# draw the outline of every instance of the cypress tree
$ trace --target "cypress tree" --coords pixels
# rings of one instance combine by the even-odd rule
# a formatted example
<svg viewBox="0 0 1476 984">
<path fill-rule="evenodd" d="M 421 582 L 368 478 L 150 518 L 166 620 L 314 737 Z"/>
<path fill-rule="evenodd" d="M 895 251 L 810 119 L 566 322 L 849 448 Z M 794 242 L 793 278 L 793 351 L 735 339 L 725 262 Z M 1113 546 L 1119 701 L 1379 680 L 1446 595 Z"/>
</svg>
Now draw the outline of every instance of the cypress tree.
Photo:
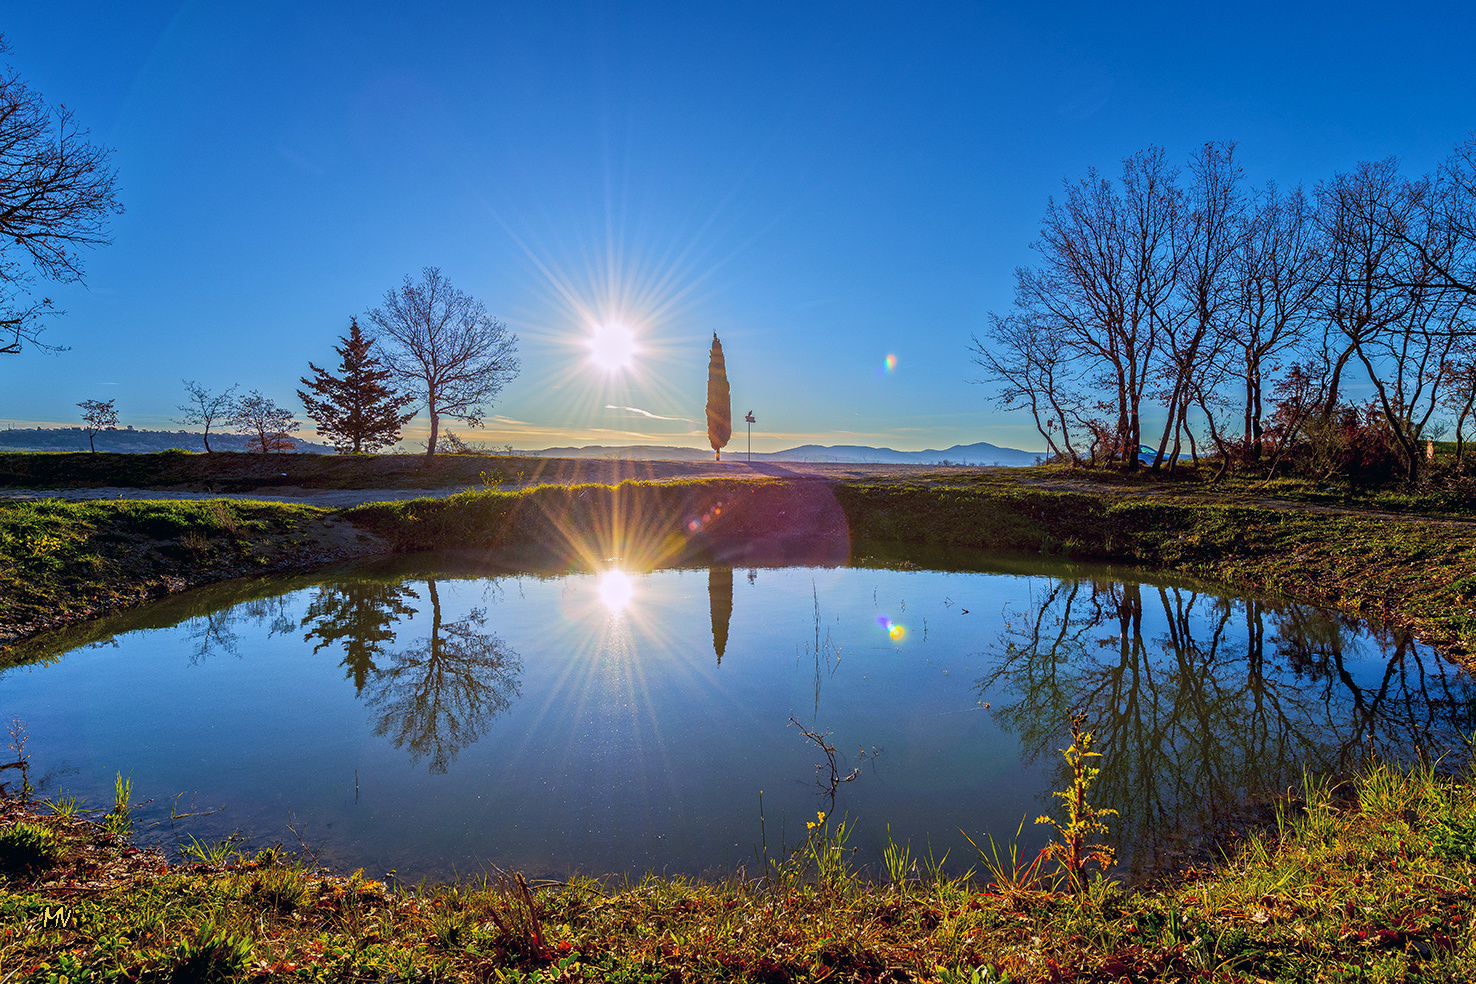
<svg viewBox="0 0 1476 984">
<path fill-rule="evenodd" d="M 370 353 L 374 341 L 364 337 L 355 317 L 351 318 L 350 335 L 340 337 L 343 345 L 334 347 L 341 357 L 340 376 L 335 376 L 309 362 L 314 378 L 300 378 L 312 393 L 297 391 L 309 417 L 316 421 L 318 431 L 341 453 L 373 452 L 398 443 L 401 428 L 415 413 L 401 413 L 402 408 L 414 399 L 413 395 L 399 395 L 385 383 L 392 372 Z"/>
<path fill-rule="evenodd" d="M 710 354 L 706 411 L 708 433 L 710 444 L 715 452 L 716 459 L 720 460 L 721 449 L 729 442 L 731 435 L 731 401 L 723 351 L 718 336 L 714 333 Z"/>
</svg>

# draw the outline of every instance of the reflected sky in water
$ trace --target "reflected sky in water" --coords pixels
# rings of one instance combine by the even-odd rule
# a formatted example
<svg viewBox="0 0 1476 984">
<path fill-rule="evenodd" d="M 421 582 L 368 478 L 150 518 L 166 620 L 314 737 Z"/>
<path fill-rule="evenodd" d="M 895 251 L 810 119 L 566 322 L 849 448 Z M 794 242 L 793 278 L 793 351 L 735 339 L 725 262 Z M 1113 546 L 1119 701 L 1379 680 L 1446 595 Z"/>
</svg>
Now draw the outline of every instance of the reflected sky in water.
<svg viewBox="0 0 1476 984">
<path fill-rule="evenodd" d="M 1286 789 L 1307 769 L 1338 771 L 1370 749 L 1387 757 L 1454 748 L 1473 723 L 1471 684 L 1424 646 L 1301 606 L 1221 597 L 1180 583 L 1128 581 L 1113 572 L 1004 563 L 979 572 L 837 568 L 699 569 L 481 578 L 420 558 L 399 569 L 204 591 L 101 627 L 106 637 L 61 656 L 31 646 L 32 662 L 0 673 L 0 707 L 26 721 L 35 771 L 53 773 L 50 787 L 107 806 L 115 772 L 131 774 L 145 840 L 173 844 L 168 811 L 224 810 L 178 827 L 203 841 L 241 830 L 252 846 L 307 844 L 326 863 L 433 880 L 509 865 L 537 875 L 754 870 L 755 844 L 797 841 L 823 801 L 814 784 L 818 752 L 789 721 L 826 732 L 857 780 L 842 787 L 835 809 L 857 821 L 857 863 L 878 865 L 887 834 L 966 870 L 975 858 L 964 836 L 1005 838 L 1053 804 L 1047 793 L 1063 783 L 1058 756 L 1074 713 L 1084 714 L 1104 753 L 1098 800 L 1121 811 L 1114 828 L 1130 867 L 1145 863 L 1180 830 L 1222 820 L 1246 798 Z M 1039 848 L 1046 831 L 1026 825 L 1025 849 Z"/>
</svg>

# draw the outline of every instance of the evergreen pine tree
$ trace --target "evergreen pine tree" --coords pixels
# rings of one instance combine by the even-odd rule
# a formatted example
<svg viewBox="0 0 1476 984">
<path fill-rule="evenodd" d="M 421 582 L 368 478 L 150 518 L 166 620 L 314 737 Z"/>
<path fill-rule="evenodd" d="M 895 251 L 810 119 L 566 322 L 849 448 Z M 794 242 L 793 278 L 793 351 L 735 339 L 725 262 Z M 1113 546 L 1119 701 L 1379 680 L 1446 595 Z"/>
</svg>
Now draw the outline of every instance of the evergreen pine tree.
<svg viewBox="0 0 1476 984">
<path fill-rule="evenodd" d="M 718 336 L 714 333 L 710 356 L 706 414 L 709 440 L 717 459 L 720 460 L 720 451 L 729 442 L 731 435 L 731 404 L 729 384 L 727 380 L 724 355 Z"/>
<path fill-rule="evenodd" d="M 341 453 L 374 452 L 398 443 L 401 427 L 415 414 L 400 411 L 414 399 L 413 395 L 397 395 L 393 388 L 384 384 L 392 372 L 370 353 L 374 341 L 364 337 L 355 317 L 351 318 L 350 335 L 340 337 L 343 345 L 334 347 L 341 357 L 340 376 L 336 377 L 310 362 L 309 367 L 316 377 L 300 379 L 311 392 L 297 390 L 308 416 L 316 420 L 318 432 Z"/>
</svg>

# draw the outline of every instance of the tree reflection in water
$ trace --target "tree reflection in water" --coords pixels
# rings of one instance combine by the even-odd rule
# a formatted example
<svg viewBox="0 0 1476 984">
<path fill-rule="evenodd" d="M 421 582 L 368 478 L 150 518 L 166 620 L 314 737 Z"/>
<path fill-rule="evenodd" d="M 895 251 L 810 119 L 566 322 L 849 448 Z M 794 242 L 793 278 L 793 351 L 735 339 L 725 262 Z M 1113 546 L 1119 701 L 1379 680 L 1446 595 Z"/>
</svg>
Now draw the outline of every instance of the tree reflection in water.
<svg viewBox="0 0 1476 984">
<path fill-rule="evenodd" d="M 367 685 L 366 703 L 376 711 L 375 735 L 391 737 L 397 747 L 407 748 L 415 761 L 428 756 L 430 772 L 443 774 L 460 750 L 480 738 L 493 721 L 520 695 L 521 659 L 496 636 L 485 631 L 486 608 L 472 608 L 463 618 L 444 622 L 435 578 L 425 582 L 432 611 L 431 636 L 391 655 Z"/>
<path fill-rule="evenodd" d="M 384 654 L 384 645 L 395 638 L 394 624 L 401 618 L 414 615 L 418 611 L 405 602 L 405 598 L 420 599 L 414 591 L 402 583 L 365 580 L 340 580 L 322 585 L 309 605 L 299 627 L 310 630 L 304 635 L 304 641 L 318 640 L 313 653 L 339 642 L 343 644 L 345 677 L 353 679 L 357 693 L 362 694 L 367 679 L 378 672 L 376 658 Z"/>
<path fill-rule="evenodd" d="M 1113 837 L 1130 858 L 1130 877 L 1140 875 L 1188 832 L 1208 831 L 1237 812 L 1246 799 L 1283 791 L 1309 774 L 1344 771 L 1367 753 L 1392 760 L 1456 750 L 1475 722 L 1472 681 L 1402 630 L 1372 628 L 1311 607 L 1279 602 L 1227 599 L 1179 586 L 1157 586 L 1104 580 L 1057 581 L 1031 611 L 1006 611 L 1006 631 L 989 653 L 990 665 L 976 687 L 993 702 L 1000 726 L 1017 735 L 1028 758 L 1048 755 L 1055 761 L 1074 714 L 1083 714 L 1104 755 L 1094 797 L 1098 805 L 1118 810 Z M 1065 782 L 1064 766 L 1057 766 L 1056 789 Z"/>
<path fill-rule="evenodd" d="M 724 566 L 711 566 L 709 570 L 709 601 L 714 650 L 719 666 L 726 649 L 733 606 L 733 568 Z"/>
<path fill-rule="evenodd" d="M 295 627 L 285 597 L 278 595 L 251 599 L 228 607 L 203 612 L 185 621 L 186 630 L 194 646 L 190 659 L 191 664 L 198 664 L 213 656 L 228 654 L 240 658 L 237 625 L 242 622 L 266 627 L 268 638 L 290 631 Z"/>
</svg>

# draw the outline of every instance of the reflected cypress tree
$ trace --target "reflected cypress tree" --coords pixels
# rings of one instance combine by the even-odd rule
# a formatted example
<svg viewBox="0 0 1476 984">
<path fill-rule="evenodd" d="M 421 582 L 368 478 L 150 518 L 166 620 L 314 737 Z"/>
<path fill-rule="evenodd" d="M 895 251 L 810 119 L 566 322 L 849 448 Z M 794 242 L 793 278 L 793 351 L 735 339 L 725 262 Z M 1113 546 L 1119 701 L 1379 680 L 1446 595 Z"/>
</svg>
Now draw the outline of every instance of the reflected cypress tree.
<svg viewBox="0 0 1476 984">
<path fill-rule="evenodd" d="M 1019 736 L 1031 759 L 1046 754 L 1053 762 L 1076 713 L 1084 715 L 1104 754 L 1094 800 L 1120 811 L 1112 831 L 1119 846 L 1134 846 L 1131 865 L 1138 873 L 1183 830 L 1210 830 L 1248 797 L 1280 791 L 1307 771 L 1328 772 L 1351 766 L 1367 750 L 1389 758 L 1405 757 L 1414 749 L 1447 747 L 1471 730 L 1472 683 L 1402 635 L 1377 632 L 1305 606 L 1231 600 L 1186 589 L 1107 581 L 1057 581 L 1030 611 L 1008 613 L 1006 632 L 995 647 L 992 670 L 977 685 L 994 701 L 998 723 Z M 1378 652 L 1378 682 L 1359 684 L 1343 661 L 1358 637 Z"/>
<path fill-rule="evenodd" d="M 406 597 L 419 599 L 413 590 L 403 584 L 355 580 L 345 580 L 321 585 L 298 626 L 308 630 L 303 641 L 318 640 L 313 653 L 339 642 L 343 644 L 345 677 L 353 680 L 357 693 L 361 693 L 369 676 L 379 671 L 375 659 L 383 654 L 385 644 L 394 639 L 393 625 L 401 618 L 413 615 L 417 612 L 404 601 Z"/>
<path fill-rule="evenodd" d="M 369 684 L 368 705 L 376 710 L 375 735 L 390 736 L 397 747 L 408 748 L 415 762 L 427 756 L 431 773 L 444 773 L 461 749 L 479 739 L 497 716 L 506 711 L 520 694 L 521 659 L 496 636 L 485 631 L 486 608 L 472 608 L 464 618 L 444 622 L 435 579 L 425 582 L 432 611 L 431 636 L 393 655 Z"/>
<path fill-rule="evenodd" d="M 733 604 L 734 571 L 729 567 L 709 567 L 709 591 L 711 620 L 714 650 L 719 664 L 725 652 L 728 636 Z"/>
</svg>

